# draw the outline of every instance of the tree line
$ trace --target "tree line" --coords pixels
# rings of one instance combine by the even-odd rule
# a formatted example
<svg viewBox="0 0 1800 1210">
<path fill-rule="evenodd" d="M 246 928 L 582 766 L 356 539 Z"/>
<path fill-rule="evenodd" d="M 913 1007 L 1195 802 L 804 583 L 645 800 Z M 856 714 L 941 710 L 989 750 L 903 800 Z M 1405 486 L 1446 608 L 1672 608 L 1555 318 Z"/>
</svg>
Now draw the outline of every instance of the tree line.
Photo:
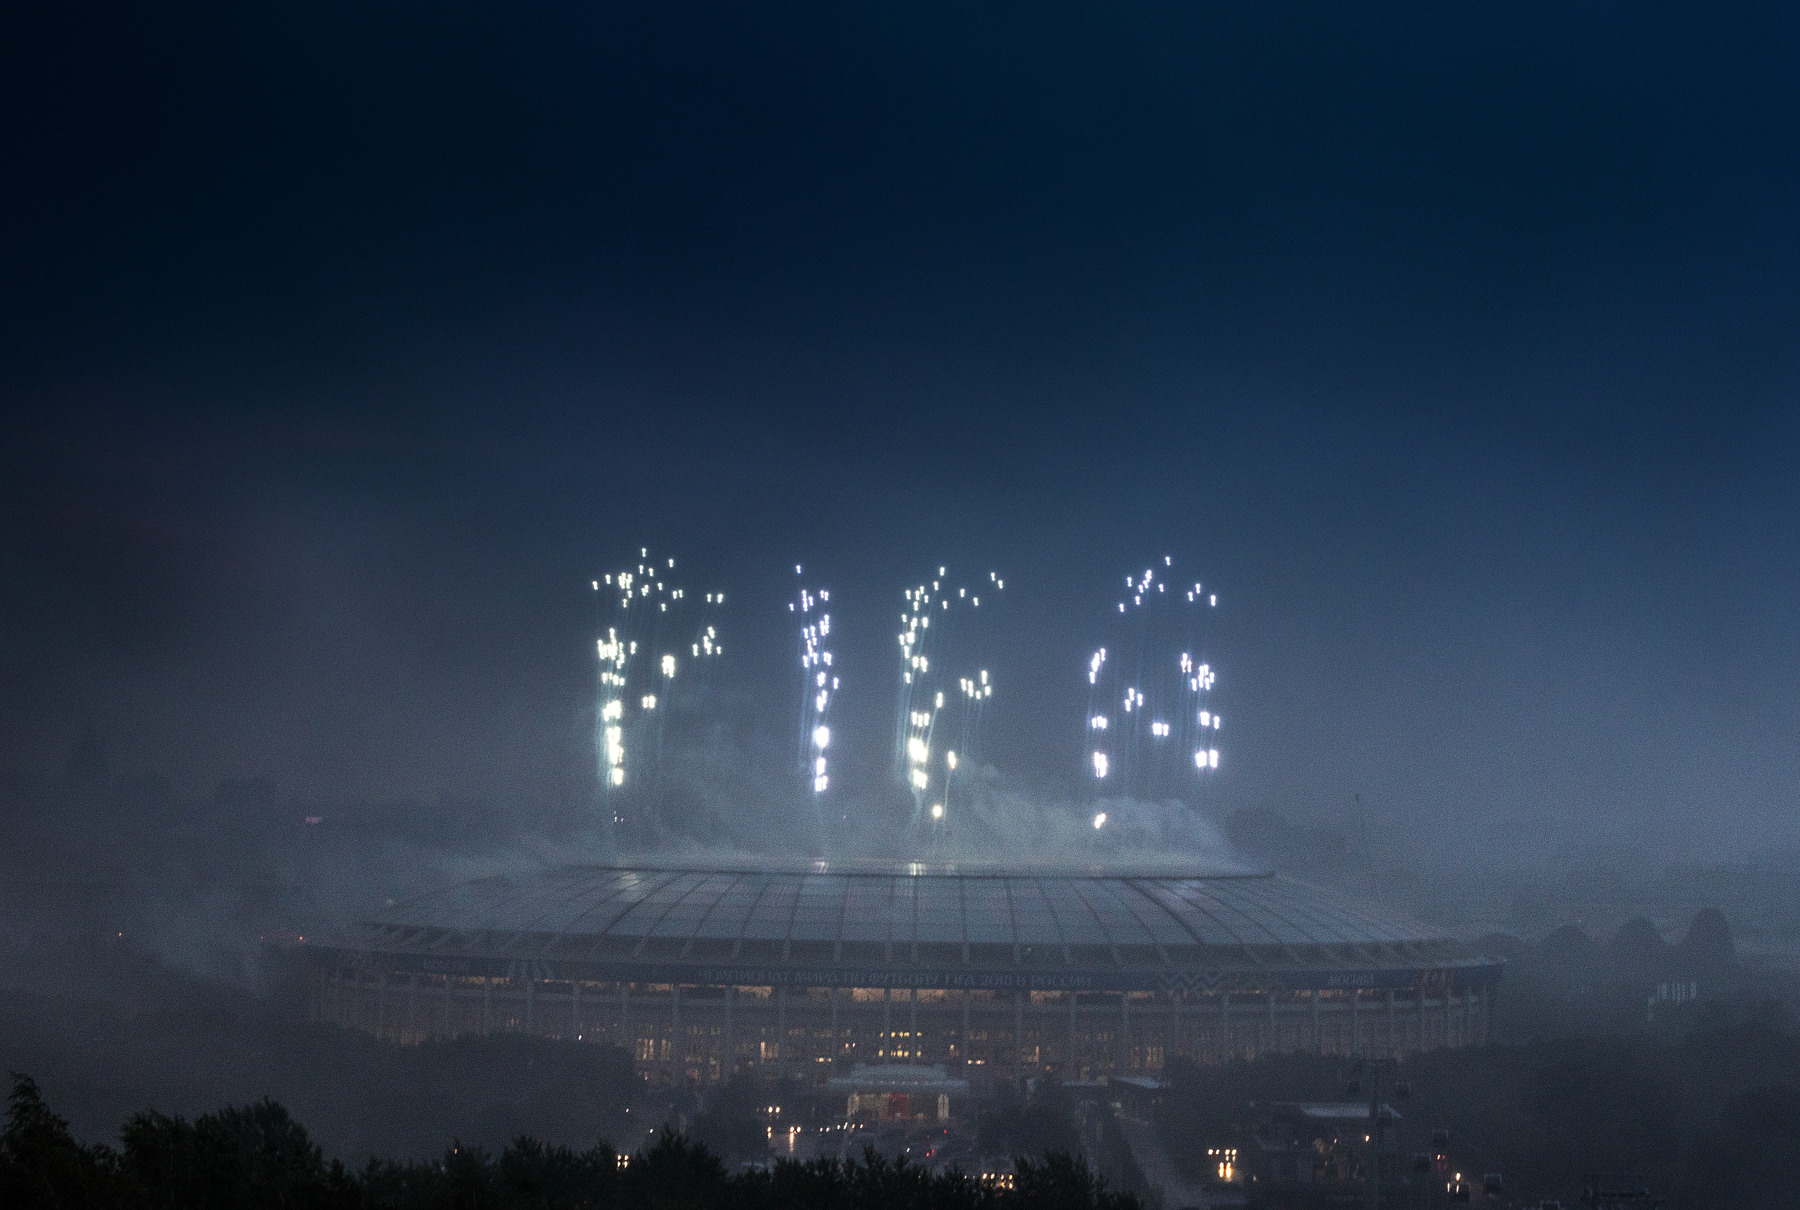
<svg viewBox="0 0 1800 1210">
<path fill-rule="evenodd" d="M 273 1099 L 185 1118 L 145 1110 L 125 1123 L 118 1146 L 79 1143 L 30 1078 L 15 1073 L 5 1128 L 0 1134 L 0 1204 L 12 1210 L 440 1210 L 701 1210 L 824 1210 L 846 1206 L 870 1210 L 1139 1210 L 1136 1196 L 1113 1190 L 1079 1158 L 1060 1151 L 1037 1160 L 1017 1159 L 1011 1188 L 1001 1188 L 955 1170 L 937 1173 L 868 1150 L 860 1160 L 787 1161 L 732 1170 L 704 1144 L 669 1130 L 635 1156 L 622 1156 L 603 1141 L 583 1151 L 519 1136 L 497 1154 L 453 1142 L 438 1161 L 369 1160 L 360 1170 L 326 1158 L 304 1127 Z"/>
</svg>

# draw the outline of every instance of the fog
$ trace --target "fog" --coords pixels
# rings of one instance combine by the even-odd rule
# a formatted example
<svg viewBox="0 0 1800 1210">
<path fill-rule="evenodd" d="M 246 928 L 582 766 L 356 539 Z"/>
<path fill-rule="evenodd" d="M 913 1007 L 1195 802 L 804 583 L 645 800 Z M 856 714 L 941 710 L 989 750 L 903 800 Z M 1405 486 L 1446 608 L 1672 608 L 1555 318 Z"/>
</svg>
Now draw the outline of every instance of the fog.
<svg viewBox="0 0 1800 1210">
<path fill-rule="evenodd" d="M 1281 871 L 1527 955 L 1570 926 L 1600 945 L 1640 918 L 1673 944 L 1705 908 L 1723 914 L 1735 956 L 1773 980 L 1800 955 L 1800 629 L 1800 486 L 1795 22 L 1756 5 L 1717 14 L 1526 4 L 1484 10 L 1026 6 L 671 12 L 654 5 L 490 13 L 337 5 L 163 15 L 97 5 L 33 14 L 0 49 L 9 122 L 0 325 L 0 982 L 25 992 L 0 1058 L 57 1071 L 95 1138 L 147 1097 L 190 1112 L 262 1087 L 240 1067 L 203 1088 L 177 1078 L 194 1036 L 171 1033 L 142 1079 L 79 1060 L 83 1013 L 119 1022 L 191 994 L 256 1031 L 303 1028 L 276 949 L 458 880 L 572 863 L 934 863 Z M 1085 730 L 1088 653 L 1109 641 L 1119 582 L 1163 560 L 1219 595 L 1207 634 L 1221 718 L 1217 775 L 1142 797 L 1095 784 Z M 677 557 L 692 589 L 727 592 L 717 680 L 670 725 L 660 772 L 614 795 L 601 770 L 595 579 L 649 546 Z M 893 761 L 901 592 L 938 569 L 1008 580 L 977 657 L 996 688 L 949 823 L 925 828 Z M 815 801 L 801 768 L 792 567 L 832 592 L 837 694 L 831 794 Z M 439 1121 L 375 1142 L 349 1109 L 324 1129 L 338 1148 L 422 1148 Z M 1518 1036 L 1557 1033 L 1567 1005 L 1532 1002 Z"/>
</svg>

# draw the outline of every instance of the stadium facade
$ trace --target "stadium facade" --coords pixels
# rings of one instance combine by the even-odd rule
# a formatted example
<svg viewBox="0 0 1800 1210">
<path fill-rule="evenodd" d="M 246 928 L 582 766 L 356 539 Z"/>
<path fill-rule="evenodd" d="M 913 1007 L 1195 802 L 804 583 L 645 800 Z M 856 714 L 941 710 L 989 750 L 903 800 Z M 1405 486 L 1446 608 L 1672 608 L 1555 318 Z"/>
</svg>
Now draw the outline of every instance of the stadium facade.
<svg viewBox="0 0 1800 1210">
<path fill-rule="evenodd" d="M 795 869 L 578 867 L 474 881 L 403 902 L 352 928 L 333 945 L 310 947 L 313 1016 L 403 1042 L 505 1030 L 621 1045 L 653 1081 L 713 1083 L 745 1068 L 824 1089 L 872 1067 L 942 1068 L 948 1078 L 982 1083 L 1051 1073 L 1066 1079 L 1156 1075 L 1175 1055 L 1211 1063 L 1268 1051 L 1387 1056 L 1484 1041 L 1499 966 L 1435 929 L 1280 875 L 976 870 L 920 865 L 846 867 L 822 862 Z"/>
</svg>

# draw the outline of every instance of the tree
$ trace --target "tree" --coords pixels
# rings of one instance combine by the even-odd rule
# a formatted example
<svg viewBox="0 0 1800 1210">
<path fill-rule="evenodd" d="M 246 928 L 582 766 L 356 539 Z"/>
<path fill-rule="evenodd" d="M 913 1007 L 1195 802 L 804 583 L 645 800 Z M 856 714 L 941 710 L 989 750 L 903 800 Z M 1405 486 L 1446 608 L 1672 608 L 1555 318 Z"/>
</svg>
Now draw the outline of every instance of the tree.
<svg viewBox="0 0 1800 1210">
<path fill-rule="evenodd" d="M 691 1133 L 694 1139 L 728 1162 L 754 1158 L 766 1158 L 768 1151 L 767 1129 L 760 1112 L 763 1101 L 760 1083 L 746 1073 L 739 1072 L 715 1091 L 702 1111 L 693 1118 Z"/>
<path fill-rule="evenodd" d="M 328 1210 L 332 1207 L 356 1205 L 360 1199 L 356 1183 L 339 1162 L 325 1163 L 320 1149 L 280 1103 L 266 1099 L 248 1107 L 229 1107 L 188 1121 L 150 1111 L 135 1114 L 122 1130 L 123 1166 L 143 1191 L 146 1205 L 177 1210 L 232 1210 L 246 1206 L 276 1206 L 298 1210 Z"/>
<path fill-rule="evenodd" d="M 48 1210 L 65 1207 L 101 1207 L 124 1203 L 115 1153 L 103 1146 L 84 1147 L 73 1138 L 66 1121 L 48 1109 L 37 1083 L 27 1076 L 13 1072 L 6 1129 L 0 1133 L 0 1204 L 15 1210 Z"/>
</svg>

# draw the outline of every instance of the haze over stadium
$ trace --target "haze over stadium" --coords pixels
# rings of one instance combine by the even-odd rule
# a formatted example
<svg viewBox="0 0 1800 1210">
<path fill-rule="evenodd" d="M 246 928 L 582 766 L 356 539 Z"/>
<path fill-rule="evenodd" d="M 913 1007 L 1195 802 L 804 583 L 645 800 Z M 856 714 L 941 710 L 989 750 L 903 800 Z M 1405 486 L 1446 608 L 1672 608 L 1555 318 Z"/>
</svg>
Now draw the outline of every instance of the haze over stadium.
<svg viewBox="0 0 1800 1210">
<path fill-rule="evenodd" d="M 1178 1107 L 1177 1159 L 1238 1106 L 1345 1097 L 1352 1069 L 1402 1060 L 1434 1115 L 1546 1177 L 1535 1195 L 1572 1202 L 1582 1165 L 1652 1155 L 1684 1206 L 1752 1205 L 1730 1181 L 1799 1135 L 1800 851 L 1800 526 L 1800 23 L 1786 5 L 1045 3 L 445 5 L 410 2 L 140 6 L 76 0 L 10 12 L 0 44 L 0 405 L 0 1069 L 30 1073 L 85 1144 L 147 1107 L 186 1116 L 278 1096 L 350 1163 L 530 1135 L 578 1146 L 714 1112 L 732 1081 L 800 1088 L 818 1115 L 1009 1120 L 1105 1134 L 1122 1087 Z"/>
<path fill-rule="evenodd" d="M 1037 805 L 1064 826 L 1046 829 L 1011 811 L 980 743 L 984 715 L 1007 708 L 1005 669 L 990 669 L 982 638 L 1006 584 L 997 571 L 969 588 L 940 566 L 932 578 L 902 590 L 892 766 L 862 792 L 829 774 L 847 739 L 827 721 L 852 669 L 832 657 L 830 589 L 804 590 L 787 608 L 798 624 L 798 766 L 774 794 L 788 825 L 758 861 L 689 852 L 670 864 L 670 805 L 710 792 L 682 778 L 723 758 L 717 744 L 728 681 L 726 593 L 690 591 L 684 564 L 641 547 L 636 565 L 591 582 L 604 602 L 594 720 L 600 863 L 487 879 L 413 898 L 312 947 L 312 1015 L 404 1042 L 505 1029 L 620 1046 L 653 1082 L 714 1084 L 751 1071 L 800 1095 L 847 1091 L 847 1120 L 863 1097 L 883 1097 L 881 1119 L 914 1116 L 913 1093 L 934 1094 L 937 1120 L 969 1114 L 968 1094 L 992 1099 L 998 1080 L 1155 1078 L 1176 1058 L 1215 1063 L 1277 1051 L 1387 1056 L 1484 1040 L 1500 963 L 1429 927 L 1230 860 L 1203 822 L 1204 846 L 1147 845 L 1137 817 L 1149 810 L 1189 818 L 1220 769 L 1218 676 L 1206 651 L 1220 596 L 1177 572 L 1172 555 L 1124 579 L 1122 598 L 1095 620 L 1104 639 L 1084 668 L 1071 653 L 1063 704 L 1035 702 L 1041 716 L 1064 715 L 1079 792 Z M 748 690 L 755 713 L 779 718 L 792 679 Z M 722 813 L 736 807 L 730 770 L 707 781 Z"/>
</svg>

